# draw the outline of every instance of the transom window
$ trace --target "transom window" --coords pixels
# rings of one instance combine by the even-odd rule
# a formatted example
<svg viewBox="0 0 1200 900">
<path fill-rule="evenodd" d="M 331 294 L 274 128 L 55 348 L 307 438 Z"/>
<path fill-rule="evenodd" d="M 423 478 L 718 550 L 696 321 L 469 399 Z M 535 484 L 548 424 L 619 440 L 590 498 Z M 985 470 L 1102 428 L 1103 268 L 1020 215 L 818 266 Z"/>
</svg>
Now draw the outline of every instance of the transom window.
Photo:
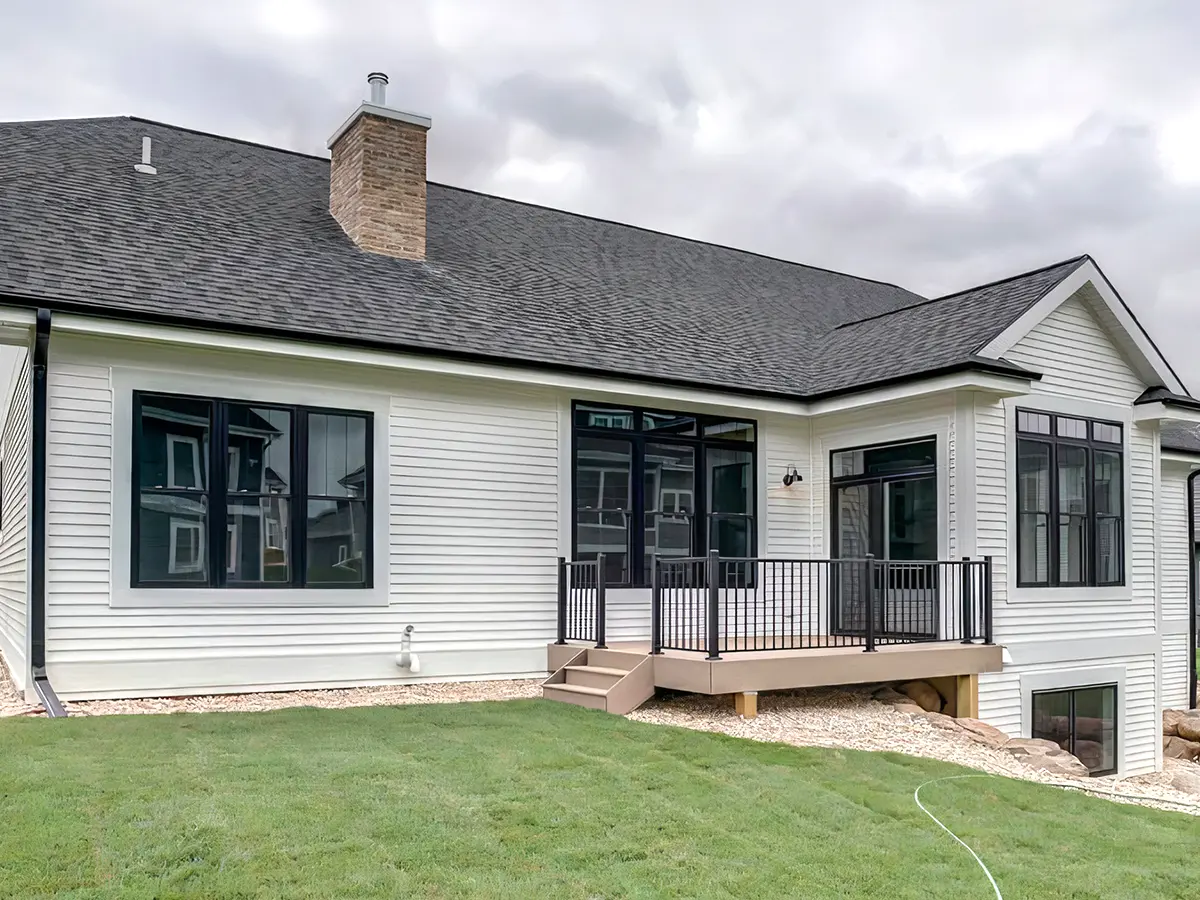
<svg viewBox="0 0 1200 900">
<path fill-rule="evenodd" d="M 574 493 L 573 554 L 577 560 L 593 559 L 604 552 L 609 584 L 648 585 L 654 556 L 699 556 L 715 548 L 725 557 L 753 557 L 755 548 L 755 474 L 756 422 L 740 419 L 576 402 L 573 406 L 573 489 Z"/>
<path fill-rule="evenodd" d="M 1023 410 L 1017 410 L 1017 586 L 1073 586 L 1120 585 L 1124 583 L 1123 470 L 1123 426 L 1115 423 Z"/>
<path fill-rule="evenodd" d="M 134 587 L 371 587 L 371 477 L 372 417 L 369 413 L 135 392 L 133 436 L 133 527 L 131 580 Z"/>
<path fill-rule="evenodd" d="M 1032 697 L 1032 711 L 1033 723 L 1031 737 L 1050 740 L 1080 759 L 1094 776 L 1112 774 L 1117 771 L 1117 686 L 1110 684 L 1034 693 Z"/>
</svg>

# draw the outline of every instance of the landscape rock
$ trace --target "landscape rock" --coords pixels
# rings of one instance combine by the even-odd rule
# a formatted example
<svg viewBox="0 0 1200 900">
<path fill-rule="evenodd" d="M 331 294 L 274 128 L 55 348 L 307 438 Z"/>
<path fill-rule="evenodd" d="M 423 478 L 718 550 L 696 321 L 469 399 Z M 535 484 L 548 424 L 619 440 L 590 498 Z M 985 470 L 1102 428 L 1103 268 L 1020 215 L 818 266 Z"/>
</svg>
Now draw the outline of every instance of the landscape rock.
<svg viewBox="0 0 1200 900">
<path fill-rule="evenodd" d="M 907 696 L 898 692 L 890 685 L 885 685 L 874 692 L 872 696 L 877 701 L 882 703 L 893 704 L 897 702 L 904 702 L 908 700 Z"/>
<path fill-rule="evenodd" d="M 1193 794 L 1200 795 L 1200 766 L 1195 763 L 1177 759 L 1167 758 L 1164 762 L 1164 772 L 1170 776 L 1170 784 L 1177 790 Z"/>
<path fill-rule="evenodd" d="M 1009 740 L 1002 748 L 1022 761 L 1026 765 L 1054 775 L 1069 777 L 1086 777 L 1089 773 L 1087 767 L 1078 759 L 1051 741 L 1039 739 L 1029 739 L 1019 738 Z"/>
<path fill-rule="evenodd" d="M 949 731 L 957 731 L 961 730 L 958 720 L 942 713 L 934 712 L 927 712 L 923 714 L 927 720 L 936 727 Z"/>
<path fill-rule="evenodd" d="M 967 734 L 970 738 L 978 743 L 997 748 L 1003 747 L 1009 740 L 1008 736 L 997 728 L 978 719 L 970 718 L 961 718 L 955 720 L 963 732 Z"/>
<path fill-rule="evenodd" d="M 1189 741 L 1195 742 L 1200 741 L 1200 713 L 1192 713 L 1182 717 L 1177 721 L 1176 728 L 1176 732 L 1179 737 Z"/>
<path fill-rule="evenodd" d="M 1174 736 L 1178 735 L 1177 727 L 1179 720 L 1187 716 L 1189 713 L 1179 710 L 1169 709 L 1163 711 L 1163 735 L 1168 736 Z"/>
<path fill-rule="evenodd" d="M 930 712 L 940 713 L 943 707 L 943 701 L 941 695 L 932 685 L 922 681 L 913 681 L 900 686 L 900 692 L 904 694 L 924 710 Z"/>
<path fill-rule="evenodd" d="M 1185 760 L 1195 760 L 1200 758 L 1200 743 L 1187 740 L 1178 736 L 1165 736 L 1163 740 L 1163 753 L 1165 758 Z"/>
</svg>

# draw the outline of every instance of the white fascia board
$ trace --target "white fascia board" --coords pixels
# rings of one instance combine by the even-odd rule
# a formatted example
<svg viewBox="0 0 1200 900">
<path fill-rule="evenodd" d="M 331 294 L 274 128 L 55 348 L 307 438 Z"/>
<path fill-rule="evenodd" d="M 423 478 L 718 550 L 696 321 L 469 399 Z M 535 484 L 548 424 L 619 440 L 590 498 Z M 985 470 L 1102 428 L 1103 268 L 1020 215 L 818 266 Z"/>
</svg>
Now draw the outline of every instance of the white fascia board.
<svg viewBox="0 0 1200 900">
<path fill-rule="evenodd" d="M 1030 393 L 1030 380 L 1021 376 L 972 371 L 942 375 L 810 402 L 740 394 L 713 389 L 669 385 L 626 378 L 585 375 L 524 366 L 455 360 L 401 351 L 384 351 L 149 324 L 64 314 L 54 317 L 54 332 L 85 335 L 310 360 L 492 380 L 606 395 L 618 402 L 651 402 L 708 407 L 719 410 L 764 412 L 805 417 L 858 409 L 952 391 L 975 390 L 1003 397 L 1021 396 Z"/>
<path fill-rule="evenodd" d="M 1142 423 L 1158 421 L 1166 419 L 1194 424 L 1200 424 L 1200 411 L 1191 410 L 1161 402 L 1151 402 L 1153 403 L 1138 404 L 1133 407 L 1132 421 L 1136 423 Z"/>
<path fill-rule="evenodd" d="M 0 307 L 0 344 L 10 344 L 24 346 L 28 346 L 31 336 L 31 329 L 36 325 L 36 309 L 20 307 Z"/>
<path fill-rule="evenodd" d="M 809 415 L 824 415 L 908 400 L 939 393 L 968 390 L 989 393 L 1001 398 L 1028 395 L 1031 391 L 1031 380 L 1022 376 L 973 371 L 956 373 L 905 382 L 883 388 L 868 390 L 810 402 Z"/>
<path fill-rule="evenodd" d="M 1165 359 L 1092 261 L 1088 259 L 1023 314 L 999 335 L 981 349 L 977 354 L 986 358 L 999 359 L 1028 334 L 1044 319 L 1086 284 L 1090 282 L 1093 288 L 1125 332 L 1126 337 L 1136 349 L 1145 368 L 1155 374 L 1158 383 L 1177 393 L 1186 394 L 1187 390 L 1172 371 Z"/>
<path fill-rule="evenodd" d="M 1162 462 L 1178 463 L 1186 465 L 1193 469 L 1200 468 L 1200 455 L 1192 455 L 1165 449 L 1161 451 L 1160 458 Z"/>
<path fill-rule="evenodd" d="M 607 395 L 618 402 L 647 401 L 711 407 L 724 410 L 744 410 L 802 416 L 808 413 L 807 403 L 779 398 L 749 396 L 712 390 L 660 384 L 618 377 L 592 376 L 524 366 L 461 361 L 401 351 L 383 351 L 281 339 L 68 315 L 54 317 L 54 332 L 168 344 L 257 355 L 308 360 L 490 380 Z"/>
</svg>

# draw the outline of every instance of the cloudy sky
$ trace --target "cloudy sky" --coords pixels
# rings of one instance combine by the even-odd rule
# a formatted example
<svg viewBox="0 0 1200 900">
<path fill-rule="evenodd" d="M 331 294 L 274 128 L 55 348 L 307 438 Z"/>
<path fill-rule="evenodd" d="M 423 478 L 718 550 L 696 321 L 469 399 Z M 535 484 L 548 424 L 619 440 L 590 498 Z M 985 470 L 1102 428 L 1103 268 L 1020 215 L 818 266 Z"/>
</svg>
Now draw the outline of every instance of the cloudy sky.
<svg viewBox="0 0 1200 900">
<path fill-rule="evenodd" d="M 890 281 L 933 296 L 1086 252 L 1094 256 L 1195 391 L 1200 387 L 1200 183 L 1200 4 L 1191 0 L 866 0 L 767 2 L 524 0 L 341 2 L 314 0 L 211 0 L 195 3 L 0 0 L 6 51 L 0 62 L 0 119 L 131 114 L 315 153 L 365 92 L 364 75 L 375 68 L 390 74 L 389 104 L 431 116 L 430 179 L 688 235 Z"/>
</svg>

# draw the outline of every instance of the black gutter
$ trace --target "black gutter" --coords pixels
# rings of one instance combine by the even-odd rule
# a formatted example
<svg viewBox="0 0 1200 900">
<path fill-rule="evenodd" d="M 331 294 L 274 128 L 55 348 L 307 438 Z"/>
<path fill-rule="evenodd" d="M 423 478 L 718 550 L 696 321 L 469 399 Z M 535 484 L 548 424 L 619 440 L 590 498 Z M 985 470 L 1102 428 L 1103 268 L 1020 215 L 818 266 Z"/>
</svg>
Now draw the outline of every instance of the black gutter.
<svg viewBox="0 0 1200 900">
<path fill-rule="evenodd" d="M 1196 555 L 1196 543 L 1197 537 L 1195 524 L 1196 506 L 1196 495 L 1195 490 L 1196 480 L 1200 475 L 1200 469 L 1189 474 L 1187 482 L 1188 498 L 1187 508 L 1188 512 L 1189 609 L 1188 660 L 1189 708 L 1194 709 L 1198 707 L 1197 670 L 1197 645 L 1200 641 L 1200 623 L 1198 623 L 1198 608 L 1197 585 L 1198 569 Z"/>
<path fill-rule="evenodd" d="M 48 395 L 47 379 L 51 323 L 51 312 L 45 308 L 38 308 L 36 317 L 35 336 L 31 369 L 32 381 L 29 539 L 30 591 L 30 640 L 33 687 L 50 718 L 66 717 L 67 713 L 49 681 L 46 671 L 46 490 Z"/>
</svg>

